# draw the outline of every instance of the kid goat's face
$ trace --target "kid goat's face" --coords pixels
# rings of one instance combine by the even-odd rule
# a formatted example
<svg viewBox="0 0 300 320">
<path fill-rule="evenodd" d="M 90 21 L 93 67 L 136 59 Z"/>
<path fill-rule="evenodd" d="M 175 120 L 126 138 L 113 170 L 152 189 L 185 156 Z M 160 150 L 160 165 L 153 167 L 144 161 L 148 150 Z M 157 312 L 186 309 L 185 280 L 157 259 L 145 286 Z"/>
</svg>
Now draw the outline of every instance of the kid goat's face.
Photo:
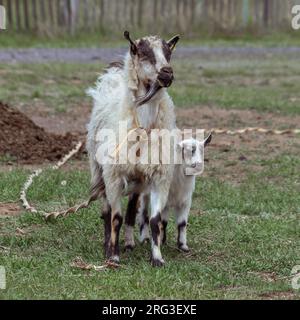
<svg viewBox="0 0 300 320">
<path fill-rule="evenodd" d="M 186 139 L 188 140 L 184 140 L 179 143 L 180 149 L 182 150 L 183 162 L 186 168 L 195 169 L 193 170 L 189 170 L 193 173 L 194 170 L 196 174 L 197 172 L 202 171 L 204 154 L 204 143 L 194 139 Z"/>
<path fill-rule="evenodd" d="M 198 175 L 202 173 L 204 168 L 204 148 L 211 142 L 212 136 L 210 133 L 205 140 L 201 141 L 192 138 L 184 140 L 177 144 L 181 153 L 186 175 Z"/>
</svg>

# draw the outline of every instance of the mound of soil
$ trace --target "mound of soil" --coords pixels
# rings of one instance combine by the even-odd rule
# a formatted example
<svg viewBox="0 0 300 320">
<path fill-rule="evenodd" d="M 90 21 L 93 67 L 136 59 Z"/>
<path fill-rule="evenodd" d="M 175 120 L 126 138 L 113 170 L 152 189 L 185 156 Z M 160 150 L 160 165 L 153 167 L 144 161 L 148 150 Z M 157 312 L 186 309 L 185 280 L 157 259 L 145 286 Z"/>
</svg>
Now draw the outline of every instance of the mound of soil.
<svg viewBox="0 0 300 320">
<path fill-rule="evenodd" d="M 41 163 L 46 160 L 53 161 L 57 161 L 70 151 L 75 145 L 78 139 L 78 137 L 69 133 L 64 136 L 46 132 L 44 129 L 38 126 L 24 114 L 13 108 L 0 102 L 0 157 L 13 158 L 17 161 L 23 163 Z"/>
<path fill-rule="evenodd" d="M 3 216 L 16 216 L 20 215 L 21 211 L 20 206 L 18 204 L 14 203 L 0 203 L 0 217 Z"/>
</svg>

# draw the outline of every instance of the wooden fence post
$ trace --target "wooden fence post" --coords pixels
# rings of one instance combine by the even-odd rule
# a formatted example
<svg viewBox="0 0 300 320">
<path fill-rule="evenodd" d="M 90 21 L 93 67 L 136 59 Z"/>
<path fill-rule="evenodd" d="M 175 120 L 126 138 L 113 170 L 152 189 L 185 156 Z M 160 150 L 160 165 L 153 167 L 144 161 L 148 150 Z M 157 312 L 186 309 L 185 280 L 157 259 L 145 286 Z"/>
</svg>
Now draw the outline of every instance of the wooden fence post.
<svg viewBox="0 0 300 320">
<path fill-rule="evenodd" d="M 46 21 L 47 23 L 47 17 L 46 13 L 45 2 L 43 1 L 39 1 L 40 7 L 40 15 L 41 19 L 39 21 L 39 31 L 43 34 L 49 35 L 50 33 Z"/>
<path fill-rule="evenodd" d="M 12 2 L 11 0 L 7 0 L 6 3 L 7 13 L 9 28 L 13 29 L 11 28 L 15 27 L 13 25 L 13 15 L 12 6 Z"/>
<path fill-rule="evenodd" d="M 33 29 L 36 33 L 38 30 L 38 21 L 37 0 L 33 0 L 31 1 L 32 9 L 32 21 L 33 19 L 32 23 Z"/>
<path fill-rule="evenodd" d="M 243 25 L 244 27 L 248 25 L 249 19 L 249 1 L 247 0 L 243 0 L 243 6 L 242 10 L 243 20 Z"/>
<path fill-rule="evenodd" d="M 54 4 L 53 0 L 48 0 L 48 10 L 49 14 L 50 28 L 52 29 L 53 33 L 55 33 L 55 29 L 54 12 L 54 7 L 53 9 Z"/>
<path fill-rule="evenodd" d="M 263 16 L 264 25 L 267 29 L 269 22 L 269 0 L 264 0 Z"/>
<path fill-rule="evenodd" d="M 23 7 L 24 11 L 23 9 L 24 16 L 25 30 L 28 31 L 30 30 L 30 24 L 29 20 L 30 22 L 29 11 L 29 4 L 28 0 L 24 0 L 23 3 Z"/>
<path fill-rule="evenodd" d="M 100 25 L 101 31 L 103 31 L 105 27 L 104 21 L 105 13 L 105 4 L 104 0 L 100 0 Z"/>
<path fill-rule="evenodd" d="M 16 25 L 18 30 L 21 30 L 22 26 L 21 25 L 21 19 L 20 4 L 19 0 L 15 0 L 16 10 Z"/>
<path fill-rule="evenodd" d="M 256 28 L 259 28 L 260 24 L 260 10 L 259 12 L 260 6 L 260 2 L 262 1 L 258 0 L 253 0 L 255 1 L 254 4 L 254 14 L 255 24 Z"/>
<path fill-rule="evenodd" d="M 142 28 L 143 20 L 144 3 L 144 0 L 139 0 L 138 3 L 138 12 L 137 10 L 138 18 L 137 16 L 138 22 L 138 27 L 141 28 Z"/>
<path fill-rule="evenodd" d="M 69 19 L 69 27 L 71 35 L 73 35 L 75 34 L 77 19 L 78 10 L 79 6 L 79 0 L 70 0 L 69 5 L 69 13 L 68 11 Z M 92 8 L 93 12 L 95 12 L 95 8 Z M 95 20 L 97 19 L 94 19 L 94 27 L 95 25 Z"/>
</svg>

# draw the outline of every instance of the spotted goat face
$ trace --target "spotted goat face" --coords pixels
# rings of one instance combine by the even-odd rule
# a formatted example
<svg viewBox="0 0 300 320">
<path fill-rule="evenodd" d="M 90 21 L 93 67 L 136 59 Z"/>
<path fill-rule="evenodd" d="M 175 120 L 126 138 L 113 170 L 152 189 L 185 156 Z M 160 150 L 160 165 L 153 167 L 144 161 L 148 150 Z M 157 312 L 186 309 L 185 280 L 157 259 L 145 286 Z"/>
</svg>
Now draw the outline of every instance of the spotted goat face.
<svg viewBox="0 0 300 320">
<path fill-rule="evenodd" d="M 138 105 L 141 105 L 151 99 L 161 88 L 170 86 L 174 78 L 173 74 L 173 70 L 170 64 L 172 53 L 179 39 L 178 35 L 175 36 L 168 41 L 161 39 L 157 36 L 149 36 L 133 41 L 131 39 L 128 31 L 124 31 L 124 37 L 130 42 L 130 52 L 137 74 L 139 80 L 144 86 L 147 94 L 138 101 Z"/>
<path fill-rule="evenodd" d="M 210 133 L 203 141 L 199 141 L 193 138 L 182 140 L 177 146 L 182 158 L 183 164 L 185 168 L 185 175 L 196 175 L 201 174 L 204 168 L 204 148 L 209 145 L 212 139 L 212 134 Z"/>
</svg>

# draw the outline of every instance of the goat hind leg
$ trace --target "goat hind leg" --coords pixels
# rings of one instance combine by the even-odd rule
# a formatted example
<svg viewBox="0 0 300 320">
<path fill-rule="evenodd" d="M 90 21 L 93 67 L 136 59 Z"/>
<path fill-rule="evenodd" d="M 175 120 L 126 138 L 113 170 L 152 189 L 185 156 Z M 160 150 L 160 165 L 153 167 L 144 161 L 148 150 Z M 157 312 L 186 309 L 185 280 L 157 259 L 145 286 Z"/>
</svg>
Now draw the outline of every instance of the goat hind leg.
<svg viewBox="0 0 300 320">
<path fill-rule="evenodd" d="M 149 215 L 148 211 L 149 203 L 149 195 L 147 194 L 141 194 L 139 204 L 138 216 L 139 226 L 139 237 L 140 243 L 144 243 L 149 241 L 150 240 L 149 223 Z"/>
<path fill-rule="evenodd" d="M 161 238 L 162 244 L 165 244 L 167 240 L 167 233 L 168 217 L 168 208 L 165 208 L 162 213 L 162 221 Z"/>
<path fill-rule="evenodd" d="M 152 190 L 150 199 L 151 203 L 151 212 L 150 225 L 152 238 L 151 241 L 151 264 L 154 266 L 163 266 L 165 262 L 162 257 L 160 248 L 161 244 L 162 228 L 162 221 L 161 212 L 165 205 L 166 201 L 166 194 L 163 192 L 158 192 L 161 190 Z"/>
<path fill-rule="evenodd" d="M 120 253 L 119 244 L 119 235 L 121 227 L 123 222 L 123 218 L 121 214 L 121 211 L 117 209 L 112 209 L 111 220 L 111 233 L 109 245 L 109 260 L 113 261 L 114 262 L 119 263 L 120 258 L 119 257 Z"/>
<path fill-rule="evenodd" d="M 184 252 L 189 252 L 190 250 L 187 244 L 187 235 L 186 237 L 187 227 L 188 218 L 190 207 L 190 205 L 187 205 L 182 208 L 178 209 L 175 210 L 176 220 L 178 233 L 177 242 L 178 249 Z"/>
<path fill-rule="evenodd" d="M 123 221 L 121 210 L 121 199 L 122 183 L 116 184 L 107 187 L 107 196 L 109 203 L 111 207 L 111 228 L 110 239 L 108 247 L 108 259 L 114 262 L 119 263 L 119 256 L 120 252 L 119 245 L 119 235 L 120 231 Z"/>
</svg>

